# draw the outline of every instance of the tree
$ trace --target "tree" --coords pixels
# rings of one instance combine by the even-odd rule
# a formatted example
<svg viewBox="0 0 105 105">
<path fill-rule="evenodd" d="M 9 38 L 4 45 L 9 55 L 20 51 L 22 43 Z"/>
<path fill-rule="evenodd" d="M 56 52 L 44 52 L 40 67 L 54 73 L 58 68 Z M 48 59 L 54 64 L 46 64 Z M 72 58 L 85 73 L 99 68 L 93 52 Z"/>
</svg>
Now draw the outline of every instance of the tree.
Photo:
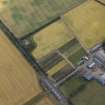
<svg viewBox="0 0 105 105">
<path fill-rule="evenodd" d="M 23 40 L 23 45 L 27 50 L 32 52 L 37 46 L 37 44 L 33 39 L 33 37 L 30 37 L 30 38 Z"/>
</svg>

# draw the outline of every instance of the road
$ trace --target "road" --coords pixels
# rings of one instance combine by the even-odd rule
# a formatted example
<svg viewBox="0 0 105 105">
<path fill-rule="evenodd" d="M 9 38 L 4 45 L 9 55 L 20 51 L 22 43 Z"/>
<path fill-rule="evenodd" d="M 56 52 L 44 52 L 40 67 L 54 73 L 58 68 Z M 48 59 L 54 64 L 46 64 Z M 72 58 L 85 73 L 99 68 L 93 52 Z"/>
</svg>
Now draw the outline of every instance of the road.
<svg viewBox="0 0 105 105">
<path fill-rule="evenodd" d="M 44 77 L 41 77 L 41 82 L 45 88 L 47 88 L 49 92 L 53 94 L 58 101 L 59 101 L 61 105 L 73 105 L 71 101 L 69 101 L 57 87 L 58 86 L 55 86 L 53 82 L 48 78 L 46 76 L 42 76 Z"/>
</svg>

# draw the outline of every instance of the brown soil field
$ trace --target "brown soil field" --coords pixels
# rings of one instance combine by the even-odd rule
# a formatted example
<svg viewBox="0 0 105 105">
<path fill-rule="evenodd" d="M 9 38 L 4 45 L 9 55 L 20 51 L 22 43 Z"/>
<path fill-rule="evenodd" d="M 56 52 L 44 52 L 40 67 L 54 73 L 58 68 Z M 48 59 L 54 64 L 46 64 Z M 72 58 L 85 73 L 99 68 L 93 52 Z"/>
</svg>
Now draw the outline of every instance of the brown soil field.
<svg viewBox="0 0 105 105">
<path fill-rule="evenodd" d="M 37 77 L 33 69 L 23 57 L 18 51 L 15 47 L 8 39 L 0 29 L 0 105 L 24 105 L 22 104 L 29 100 L 33 97 L 39 94 L 40 91 L 41 93 L 40 85 L 39 87 Z"/>
</svg>

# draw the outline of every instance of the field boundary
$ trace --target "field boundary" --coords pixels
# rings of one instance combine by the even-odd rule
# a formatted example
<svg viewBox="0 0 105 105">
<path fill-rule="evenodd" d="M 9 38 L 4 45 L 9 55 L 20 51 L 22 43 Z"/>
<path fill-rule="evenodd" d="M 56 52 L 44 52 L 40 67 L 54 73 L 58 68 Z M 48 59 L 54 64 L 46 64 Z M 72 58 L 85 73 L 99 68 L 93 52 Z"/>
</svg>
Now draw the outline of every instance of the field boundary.
<svg viewBox="0 0 105 105">
<path fill-rule="evenodd" d="M 35 70 L 37 70 L 34 72 L 38 71 L 36 72 L 44 73 L 46 75 L 45 73 L 36 60 L 29 52 L 29 51 L 24 48 L 21 44 L 20 40 L 19 40 L 16 38 L 15 38 L 14 34 L 10 31 L 6 25 L 0 20 L 0 28 L 11 41 L 13 43 L 23 56 L 29 63 L 30 64 L 31 64 L 34 69 Z"/>
</svg>

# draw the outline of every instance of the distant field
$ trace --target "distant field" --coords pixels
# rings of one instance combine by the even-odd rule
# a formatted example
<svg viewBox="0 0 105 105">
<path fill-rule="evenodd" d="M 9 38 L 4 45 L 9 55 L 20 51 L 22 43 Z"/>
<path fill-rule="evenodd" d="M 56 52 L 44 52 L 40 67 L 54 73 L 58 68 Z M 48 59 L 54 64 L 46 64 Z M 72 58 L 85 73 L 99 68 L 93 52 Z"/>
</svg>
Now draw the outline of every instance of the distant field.
<svg viewBox="0 0 105 105">
<path fill-rule="evenodd" d="M 89 83 L 83 91 L 82 91 L 76 96 L 72 99 L 75 105 L 105 105 L 105 86 L 100 85 L 97 81 L 93 81 L 89 82 Z"/>
<path fill-rule="evenodd" d="M 52 78 L 57 82 L 61 80 L 71 73 L 72 72 L 74 71 L 73 67 L 69 64 L 65 64 L 63 67 L 59 67 L 56 73 L 52 75 Z"/>
<path fill-rule="evenodd" d="M 65 82 L 65 83 L 60 86 L 60 90 L 64 93 L 64 95 L 70 98 L 76 96 L 78 93 L 79 92 L 81 91 L 78 91 L 82 89 L 82 86 L 84 88 L 87 82 L 81 78 L 78 77 L 78 76 L 74 76 L 72 77 Z M 84 103 L 84 105 L 85 105 L 85 104 Z"/>
<path fill-rule="evenodd" d="M 84 80 L 84 79 L 77 76 L 74 76 L 72 77 L 63 84 L 60 88 L 61 90 L 64 94 L 66 96 L 70 98 L 74 104 L 75 105 L 105 105 L 105 98 L 104 100 L 105 96 L 105 87 L 101 85 L 96 81 L 90 81 Z"/>
<path fill-rule="evenodd" d="M 78 39 L 74 39 L 72 40 L 64 45 L 64 46 L 59 49 L 61 52 L 62 53 L 71 61 L 73 65 L 77 65 L 82 57 L 86 55 L 86 51 L 84 49 L 77 40 Z"/>
<path fill-rule="evenodd" d="M 33 97 L 38 95 L 41 91 L 41 89 L 38 82 L 37 77 L 34 70 L 33 69 L 23 57 L 11 43 L 4 34 L 0 29 L 0 105 L 17 105 L 18 102 L 18 105 L 22 105 L 27 101 L 31 99 Z"/>
<path fill-rule="evenodd" d="M 58 14 L 62 14 L 69 9 L 70 9 L 80 4 L 85 1 L 87 0 L 59 0 L 61 1 L 57 0 L 17 0 L 19 1 L 15 0 L 7 0 L 9 1 L 5 3 L 5 4 L 7 8 L 6 10 L 5 8 L 1 15 L 1 18 L 13 32 L 16 36 L 20 38 L 21 37 L 24 35 L 29 33 L 38 29 L 44 25 L 48 23 L 54 19 L 56 19 L 54 18 L 60 15 Z"/>
<path fill-rule="evenodd" d="M 68 32 L 68 31 L 65 26 L 63 22 L 62 21 L 58 21 L 54 23 L 49 26 L 36 34 L 33 36 L 34 40 L 37 44 L 37 48 L 31 53 L 37 58 L 40 59 L 42 57 L 55 50 L 62 46 L 73 38 L 73 33 L 71 32 L 72 33 Z"/>
<path fill-rule="evenodd" d="M 63 68 L 67 63 L 67 62 L 63 60 L 64 61 L 62 61 L 57 64 L 52 68 L 48 71 L 48 75 L 51 76 L 52 76 L 61 70 L 61 68 Z"/>
<path fill-rule="evenodd" d="M 56 103 L 51 101 L 53 100 L 50 100 L 46 95 L 40 102 L 35 105 L 56 105 L 53 103 Z"/>
<path fill-rule="evenodd" d="M 98 3 L 93 0 L 89 0 L 91 1 L 88 1 L 71 11 L 67 13 L 64 17 L 65 21 L 74 32 L 75 34 L 81 42 L 86 48 L 90 48 L 94 46 L 96 44 L 100 42 L 104 39 L 105 39 L 105 7 L 102 5 Z"/>
</svg>

